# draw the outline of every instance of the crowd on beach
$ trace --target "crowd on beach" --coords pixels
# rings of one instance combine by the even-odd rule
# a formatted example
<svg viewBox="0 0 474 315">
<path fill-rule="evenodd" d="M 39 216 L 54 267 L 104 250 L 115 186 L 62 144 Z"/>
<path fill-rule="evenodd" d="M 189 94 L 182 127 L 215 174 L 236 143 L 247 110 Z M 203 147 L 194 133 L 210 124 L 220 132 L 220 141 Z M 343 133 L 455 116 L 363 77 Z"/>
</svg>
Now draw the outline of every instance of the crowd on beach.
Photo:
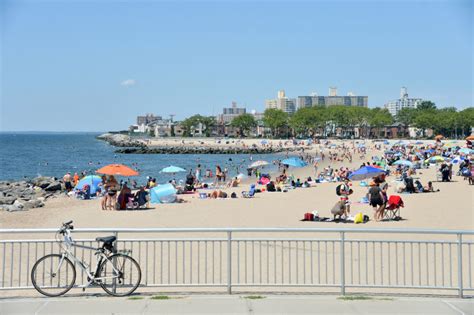
<svg viewBox="0 0 474 315">
<path fill-rule="evenodd" d="M 205 167 L 198 163 L 195 168 L 187 170 L 183 180 L 172 179 L 165 184 L 173 186 L 175 196 L 162 202 L 188 202 L 189 198 L 180 198 L 180 195 L 191 195 L 200 199 L 253 198 L 259 193 L 268 192 L 288 192 L 293 189 L 308 188 L 325 183 L 337 183 L 336 192 L 336 204 L 327 212 L 332 215 L 326 218 L 317 213 L 312 213 L 312 221 L 355 221 L 358 214 L 351 214 L 351 205 L 354 201 L 350 200 L 355 188 L 355 182 L 359 182 L 357 189 L 366 190 L 366 196 L 356 203 L 369 205 L 374 210 L 373 219 L 377 221 L 383 220 L 389 208 L 404 206 L 400 194 L 431 193 L 438 191 L 434 186 L 432 180 L 422 183 L 416 172 L 429 167 L 437 167 L 437 181 L 450 182 L 455 174 L 461 176 L 470 184 L 474 184 L 473 154 L 472 145 L 468 140 L 465 147 L 461 147 L 459 143 L 442 141 L 440 137 L 436 141 L 428 142 L 399 141 L 391 143 L 387 141 L 350 141 L 335 143 L 328 140 L 314 140 L 306 141 L 297 154 L 284 153 L 283 157 L 272 162 L 278 173 L 272 174 L 264 169 L 269 163 L 262 161 L 253 161 L 252 155 L 237 164 L 233 161 L 223 166 Z M 87 190 L 91 188 L 83 185 L 80 190 L 74 188 L 86 174 L 73 174 L 67 173 L 63 179 L 66 189 L 70 194 L 82 199 L 101 198 L 101 206 L 103 210 L 148 208 L 152 191 L 163 184 L 159 185 L 155 177 L 148 176 L 146 183 L 140 185 L 134 180 L 127 179 L 118 181 L 114 175 L 102 175 L 93 195 Z M 306 176 L 297 177 L 291 174 L 292 169 L 309 165 Z M 387 177 L 393 178 L 395 195 L 389 196 Z M 303 144 L 295 140 L 278 143 L 282 146 Z M 245 184 L 251 187 L 238 193 L 235 188 Z M 362 163 L 356 167 L 353 163 L 355 155 Z M 230 176 L 230 168 L 234 168 L 236 176 Z M 288 162 L 295 160 L 297 165 Z M 241 173 L 246 168 L 246 175 Z M 265 142 L 260 145 L 270 145 Z"/>
</svg>

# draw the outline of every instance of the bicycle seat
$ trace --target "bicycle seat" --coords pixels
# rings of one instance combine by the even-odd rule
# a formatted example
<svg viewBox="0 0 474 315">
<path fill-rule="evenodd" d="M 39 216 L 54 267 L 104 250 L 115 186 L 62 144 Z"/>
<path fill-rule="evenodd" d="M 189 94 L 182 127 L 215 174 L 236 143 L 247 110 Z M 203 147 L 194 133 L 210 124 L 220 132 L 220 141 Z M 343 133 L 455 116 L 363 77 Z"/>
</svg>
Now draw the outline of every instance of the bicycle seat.
<svg viewBox="0 0 474 315">
<path fill-rule="evenodd" d="M 96 241 L 100 242 L 109 243 L 114 243 L 112 242 L 116 241 L 116 237 L 114 236 L 108 236 L 106 237 L 98 237 L 97 236 Z"/>
</svg>

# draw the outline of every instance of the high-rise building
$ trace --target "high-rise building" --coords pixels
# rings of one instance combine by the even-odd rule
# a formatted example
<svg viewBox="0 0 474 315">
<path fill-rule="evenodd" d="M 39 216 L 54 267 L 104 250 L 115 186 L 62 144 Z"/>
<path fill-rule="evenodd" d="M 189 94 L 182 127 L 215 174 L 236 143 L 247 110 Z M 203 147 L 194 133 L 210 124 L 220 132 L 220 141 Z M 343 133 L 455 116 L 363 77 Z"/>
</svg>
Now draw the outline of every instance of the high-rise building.
<svg viewBox="0 0 474 315">
<path fill-rule="evenodd" d="M 275 99 L 268 99 L 265 101 L 265 105 L 266 109 L 273 108 L 279 109 L 287 113 L 294 113 L 296 110 L 296 99 L 287 98 L 284 90 L 279 90 L 277 94 L 277 98 Z"/>
<path fill-rule="evenodd" d="M 297 101 L 297 108 L 300 108 L 316 106 L 329 106 L 338 105 L 353 106 L 368 107 L 368 96 L 356 96 L 353 92 L 349 92 L 347 96 L 337 96 L 337 87 L 331 87 L 329 90 L 329 96 L 319 96 L 316 94 L 309 96 L 298 96 Z"/>
<path fill-rule="evenodd" d="M 223 108 L 223 110 L 222 114 L 218 115 L 217 120 L 221 123 L 230 123 L 234 118 L 238 116 L 246 113 L 246 108 L 242 107 L 238 107 L 236 102 L 232 102 L 232 103 L 231 107 L 225 108 Z"/>
<path fill-rule="evenodd" d="M 406 87 L 402 87 L 400 91 L 400 98 L 396 100 L 391 101 L 385 104 L 384 106 L 393 116 L 397 115 L 399 111 L 403 108 L 417 108 L 418 104 L 420 104 L 423 100 L 420 98 L 409 98 L 408 94 L 407 89 Z"/>
</svg>

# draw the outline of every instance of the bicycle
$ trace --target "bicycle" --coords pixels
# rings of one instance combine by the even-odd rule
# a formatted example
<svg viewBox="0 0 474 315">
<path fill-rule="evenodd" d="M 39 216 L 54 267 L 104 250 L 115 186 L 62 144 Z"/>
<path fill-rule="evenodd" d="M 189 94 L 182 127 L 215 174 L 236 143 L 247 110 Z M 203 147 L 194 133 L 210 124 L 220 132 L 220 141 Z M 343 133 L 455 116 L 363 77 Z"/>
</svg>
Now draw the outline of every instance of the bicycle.
<svg viewBox="0 0 474 315">
<path fill-rule="evenodd" d="M 33 285 L 38 292 L 49 297 L 55 297 L 63 295 L 69 291 L 75 284 L 76 276 L 76 270 L 75 265 L 79 266 L 87 275 L 87 283 L 77 287 L 82 287 L 83 291 L 92 284 L 100 285 L 104 291 L 113 296 L 127 296 L 133 293 L 137 289 L 140 284 L 141 278 L 141 270 L 139 264 L 131 257 L 123 253 L 119 253 L 114 245 L 116 238 L 115 236 L 102 237 L 95 238 L 100 243 L 104 243 L 98 248 L 76 244 L 71 236 L 71 232 L 74 228 L 71 221 L 62 224 L 56 235 L 56 239 L 62 248 L 61 254 L 49 254 L 39 259 L 34 265 L 31 271 L 31 280 Z M 94 273 L 87 263 L 81 260 L 76 257 L 73 251 L 73 247 L 81 248 L 95 251 L 95 255 L 97 260 L 97 264 Z"/>
</svg>

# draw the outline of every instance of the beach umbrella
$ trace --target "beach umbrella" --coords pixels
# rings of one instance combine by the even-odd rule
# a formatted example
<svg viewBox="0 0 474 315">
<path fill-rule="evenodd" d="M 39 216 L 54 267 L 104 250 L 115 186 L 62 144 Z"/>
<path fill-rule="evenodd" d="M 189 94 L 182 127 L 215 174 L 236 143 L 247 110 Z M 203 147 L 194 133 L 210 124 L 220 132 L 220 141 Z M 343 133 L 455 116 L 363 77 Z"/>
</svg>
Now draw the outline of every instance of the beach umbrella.
<svg viewBox="0 0 474 315">
<path fill-rule="evenodd" d="M 450 161 L 454 164 L 456 164 L 462 161 L 463 159 L 459 156 L 457 156 L 455 157 Z"/>
<path fill-rule="evenodd" d="M 263 145 L 268 143 L 268 141 L 266 140 L 261 140 L 261 142 L 259 142 Z"/>
<path fill-rule="evenodd" d="M 94 195 L 97 191 L 98 187 L 100 183 L 101 185 L 102 179 L 100 176 L 94 175 L 89 175 L 84 177 L 79 181 L 75 187 L 76 190 L 81 190 L 83 189 L 85 185 L 89 185 L 90 189 L 90 194 Z"/>
<path fill-rule="evenodd" d="M 458 153 L 467 155 L 468 154 L 474 154 L 474 150 L 467 148 L 460 148 L 462 149 L 458 150 Z"/>
<path fill-rule="evenodd" d="M 365 166 L 355 171 L 349 175 L 349 179 L 354 180 L 364 180 L 370 178 L 371 178 L 385 172 L 385 171 L 379 168 L 370 166 Z"/>
<path fill-rule="evenodd" d="M 251 168 L 256 168 L 264 166 L 270 164 L 267 161 L 259 160 L 254 162 L 248 167 Z"/>
<path fill-rule="evenodd" d="M 387 144 L 388 146 L 389 142 L 388 140 L 384 140 L 383 142 L 386 146 Z"/>
<path fill-rule="evenodd" d="M 164 173 L 172 173 L 185 172 L 186 170 L 180 167 L 174 166 L 169 166 L 164 168 L 159 172 Z"/>
<path fill-rule="evenodd" d="M 424 143 L 422 141 L 418 141 L 414 143 L 418 145 L 420 145 Z"/>
<path fill-rule="evenodd" d="M 437 163 L 444 162 L 445 160 L 445 158 L 441 156 L 434 156 L 432 157 L 431 157 L 425 160 L 425 163 Z"/>
<path fill-rule="evenodd" d="M 96 173 L 101 174 L 111 175 L 124 176 L 128 177 L 129 176 L 136 176 L 140 174 L 136 171 L 124 165 L 120 164 L 111 164 L 106 166 L 105 166 L 96 171 Z"/>
<path fill-rule="evenodd" d="M 298 158 L 293 157 L 291 158 L 285 159 L 282 161 L 280 162 L 283 164 L 295 167 L 303 167 L 307 165 L 308 164 L 304 161 Z"/>
<path fill-rule="evenodd" d="M 402 165 L 410 167 L 414 166 L 413 165 L 413 163 L 411 161 L 405 160 L 399 160 L 395 162 L 394 161 L 393 165 Z"/>
<path fill-rule="evenodd" d="M 442 135 L 439 135 L 435 136 L 436 141 L 437 140 L 440 140 L 444 138 L 444 136 Z"/>
<path fill-rule="evenodd" d="M 449 143 L 445 143 L 443 146 L 447 148 L 450 148 L 458 146 L 455 142 L 451 142 Z"/>
<path fill-rule="evenodd" d="M 466 136 L 465 140 L 472 141 L 474 140 L 474 135 L 471 135 L 467 137 Z"/>
</svg>

